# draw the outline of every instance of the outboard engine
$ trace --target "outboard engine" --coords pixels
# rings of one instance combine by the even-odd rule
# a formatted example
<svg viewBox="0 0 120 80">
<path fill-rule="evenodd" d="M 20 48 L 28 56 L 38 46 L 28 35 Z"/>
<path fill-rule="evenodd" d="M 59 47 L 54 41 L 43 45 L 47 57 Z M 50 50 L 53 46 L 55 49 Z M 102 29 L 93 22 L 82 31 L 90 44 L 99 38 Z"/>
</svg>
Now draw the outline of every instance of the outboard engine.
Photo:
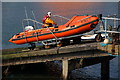
<svg viewBox="0 0 120 80">
<path fill-rule="evenodd" d="M 32 26 L 26 26 L 25 29 L 25 31 L 30 31 L 34 29 Z"/>
</svg>

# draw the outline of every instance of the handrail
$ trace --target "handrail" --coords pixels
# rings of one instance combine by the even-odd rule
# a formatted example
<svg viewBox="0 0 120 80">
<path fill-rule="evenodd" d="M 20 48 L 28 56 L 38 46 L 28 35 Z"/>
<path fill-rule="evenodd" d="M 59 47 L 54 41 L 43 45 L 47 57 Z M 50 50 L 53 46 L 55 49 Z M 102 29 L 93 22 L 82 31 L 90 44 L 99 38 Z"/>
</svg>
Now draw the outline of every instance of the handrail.
<svg viewBox="0 0 120 80">
<path fill-rule="evenodd" d="M 87 19 L 91 17 L 92 16 L 87 17 L 76 21 L 75 22 L 71 22 L 74 23 Z"/>
<path fill-rule="evenodd" d="M 27 40 L 26 33 L 24 32 L 26 43 L 29 42 Z M 23 20 L 22 20 L 23 32 L 25 30 L 24 27 Z"/>
<path fill-rule="evenodd" d="M 44 25 L 44 24 L 32 19 L 23 19 L 23 21 L 26 20 L 24 21 L 29 21 L 27 20 L 35 22 L 39 24 Z M 56 36 L 50 29 L 48 26 L 47 27 L 52 34 L 55 38 L 56 40 L 56 44 L 58 39 Z M 22 24 L 23 24 L 23 23 L 22 22 Z M 23 26 L 24 28 L 24 25 Z M 36 35 L 36 37 L 37 37 L 37 36 Z"/>
<path fill-rule="evenodd" d="M 120 18 L 116 18 L 108 17 L 102 17 L 103 19 L 114 20 L 120 20 Z"/>
<path fill-rule="evenodd" d="M 36 38 L 38 43 L 39 43 L 38 40 L 38 33 L 36 31 Z M 33 11 L 32 12 L 33 16 L 35 21 L 36 21 L 36 18 Z M 35 31 L 37 26 L 35 22 L 34 23 L 34 27 Z"/>
<path fill-rule="evenodd" d="M 24 30 L 24 21 L 34 21 L 32 22 L 37 23 L 43 25 L 44 25 L 44 24 L 32 19 L 23 19 L 22 24 L 23 28 L 23 32 Z M 38 43 L 38 38 L 37 33 L 36 31 L 36 37 Z M 24 35 L 26 36 L 26 33 L 24 31 Z M 27 43 L 27 37 L 25 37 L 26 40 Z"/>
<path fill-rule="evenodd" d="M 27 21 L 29 21 L 27 20 L 35 22 L 39 24 L 44 25 L 44 24 L 32 19 L 22 19 Z"/>
<path fill-rule="evenodd" d="M 67 20 L 71 20 L 70 19 L 63 16 L 58 15 L 53 15 L 55 18 L 56 16 Z"/>
</svg>

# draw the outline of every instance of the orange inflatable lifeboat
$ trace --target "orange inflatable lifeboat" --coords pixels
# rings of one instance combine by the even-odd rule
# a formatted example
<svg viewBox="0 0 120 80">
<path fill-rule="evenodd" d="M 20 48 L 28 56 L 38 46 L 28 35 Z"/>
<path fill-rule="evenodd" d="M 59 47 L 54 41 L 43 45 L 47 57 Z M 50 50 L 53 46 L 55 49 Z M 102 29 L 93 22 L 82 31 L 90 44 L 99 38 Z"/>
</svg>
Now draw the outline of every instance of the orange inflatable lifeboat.
<svg viewBox="0 0 120 80">
<path fill-rule="evenodd" d="M 9 41 L 16 44 L 23 44 L 33 42 L 46 40 L 53 39 L 56 37 L 58 38 L 72 36 L 72 35 L 81 34 L 87 32 L 88 32 L 94 29 L 98 23 L 99 19 L 98 17 L 94 15 L 95 16 L 91 15 L 86 15 L 88 16 L 73 16 L 66 24 L 58 26 L 59 27 L 52 27 L 39 29 L 27 31 L 22 32 L 17 34 L 12 37 Z"/>
</svg>

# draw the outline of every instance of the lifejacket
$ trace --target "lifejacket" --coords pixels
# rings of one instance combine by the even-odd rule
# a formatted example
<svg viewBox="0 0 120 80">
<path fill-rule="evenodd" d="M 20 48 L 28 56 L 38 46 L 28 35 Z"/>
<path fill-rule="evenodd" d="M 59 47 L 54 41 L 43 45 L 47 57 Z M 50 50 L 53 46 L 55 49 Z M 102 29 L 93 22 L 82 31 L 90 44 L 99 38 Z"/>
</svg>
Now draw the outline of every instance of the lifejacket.
<svg viewBox="0 0 120 80">
<path fill-rule="evenodd" d="M 46 16 L 44 16 L 42 20 L 42 21 L 44 25 L 42 25 L 42 28 L 46 27 L 44 26 L 52 27 L 54 23 L 56 26 L 56 24 L 53 20 L 52 21 L 48 15 Z"/>
<path fill-rule="evenodd" d="M 47 15 L 48 16 L 44 16 L 42 20 L 43 23 L 45 23 L 46 19 L 50 17 Z"/>
</svg>

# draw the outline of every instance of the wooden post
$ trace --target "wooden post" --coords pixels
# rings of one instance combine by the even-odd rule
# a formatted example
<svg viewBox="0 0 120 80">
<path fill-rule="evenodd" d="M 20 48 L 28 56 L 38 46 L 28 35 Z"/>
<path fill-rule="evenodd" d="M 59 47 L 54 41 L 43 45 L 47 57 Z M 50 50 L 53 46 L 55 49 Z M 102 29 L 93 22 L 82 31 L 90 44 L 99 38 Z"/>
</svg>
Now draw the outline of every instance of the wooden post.
<svg viewBox="0 0 120 80">
<path fill-rule="evenodd" d="M 67 80 L 68 76 L 68 60 L 62 60 L 62 74 L 63 80 Z"/>
<path fill-rule="evenodd" d="M 109 72 L 109 60 L 104 60 L 103 62 L 102 60 L 101 67 L 101 80 L 109 80 L 110 75 Z"/>
</svg>

